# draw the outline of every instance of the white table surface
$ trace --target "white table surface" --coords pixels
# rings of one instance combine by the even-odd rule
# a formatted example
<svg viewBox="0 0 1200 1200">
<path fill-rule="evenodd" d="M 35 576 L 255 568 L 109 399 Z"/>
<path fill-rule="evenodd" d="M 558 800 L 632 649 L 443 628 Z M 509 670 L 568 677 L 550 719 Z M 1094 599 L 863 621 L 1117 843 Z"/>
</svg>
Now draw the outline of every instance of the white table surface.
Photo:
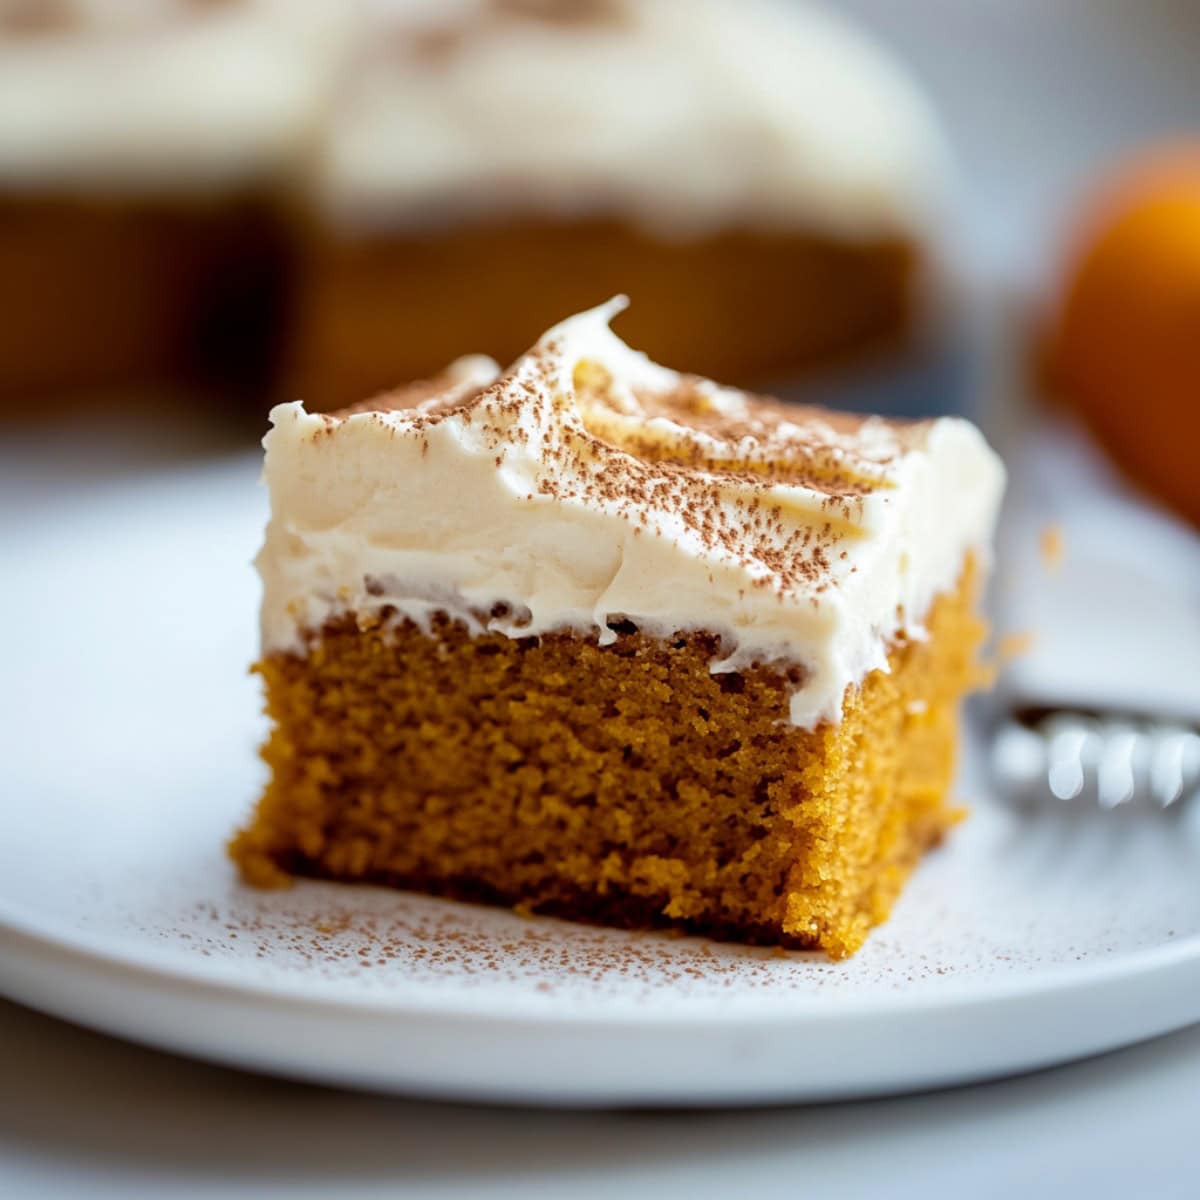
<svg viewBox="0 0 1200 1200">
<path fill-rule="evenodd" d="M 351 1094 L 263 1079 L 142 1050 L 0 1002 L 0 1194 L 10 1200 L 57 1197 L 305 1196 L 555 1197 L 815 1196 L 820 1197 L 1087 1197 L 1091 1200 L 1194 1197 L 1200 1187 L 1200 1027 L 1103 1058 L 990 1085 L 883 1101 L 755 1111 L 588 1113 L 493 1110 Z"/>
</svg>

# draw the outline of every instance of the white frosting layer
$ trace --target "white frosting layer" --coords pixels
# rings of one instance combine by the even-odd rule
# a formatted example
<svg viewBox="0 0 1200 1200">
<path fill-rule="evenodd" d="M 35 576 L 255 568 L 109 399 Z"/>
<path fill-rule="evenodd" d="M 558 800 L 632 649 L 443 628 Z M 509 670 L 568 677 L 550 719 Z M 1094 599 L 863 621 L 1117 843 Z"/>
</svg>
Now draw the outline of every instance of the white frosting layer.
<svg viewBox="0 0 1200 1200">
<path fill-rule="evenodd" d="M 931 107 L 898 64 L 843 18 L 806 0 L 248 0 L 208 7 L 182 0 L 53 0 L 48 9 L 71 17 L 61 28 L 5 34 L 0 0 L 0 186 L 107 189 L 221 187 L 295 171 L 323 210 L 346 222 L 415 225 L 498 211 L 548 216 L 619 215 L 664 234 L 685 237 L 728 225 L 818 228 L 849 236 L 925 233 L 942 214 L 948 159 Z"/>
<path fill-rule="evenodd" d="M 481 628 L 523 637 L 566 628 L 610 642 L 609 620 L 630 619 L 654 635 L 699 628 L 722 634 L 726 651 L 714 672 L 769 659 L 801 663 L 807 675 L 790 702 L 792 720 L 801 726 L 839 717 L 845 688 L 886 663 L 889 644 L 899 633 L 920 637 L 922 619 L 936 595 L 954 586 L 970 551 L 985 559 L 1003 483 L 1003 469 L 974 426 L 954 418 L 905 427 L 873 419 L 859 425 L 810 409 L 761 411 L 742 394 L 682 379 L 626 347 L 607 327 L 616 302 L 563 322 L 502 376 L 487 359 L 462 359 L 444 379 L 440 395 L 413 408 L 329 417 L 307 413 L 299 402 L 275 407 L 265 444 L 272 516 L 258 564 L 264 586 L 262 629 L 264 652 L 305 650 L 305 635 L 341 612 L 373 613 L 389 606 L 423 624 L 440 609 Z M 683 411 L 658 402 L 683 387 L 707 417 L 688 422 Z M 734 462 L 734 467 L 660 465 L 674 455 Z M 798 467 L 764 478 L 759 469 L 779 460 L 784 446 Z"/>
<path fill-rule="evenodd" d="M 123 189 L 133 186 L 169 191 L 198 187 L 227 187 L 292 168 L 310 143 L 349 41 L 343 0 L 245 0 L 243 4 L 201 7 L 178 0 L 66 0 L 69 21 L 60 27 L 4 35 L 0 24 L 0 185 L 9 188 Z"/>
<path fill-rule="evenodd" d="M 667 235 L 687 236 L 732 223 L 771 227 L 817 227 L 848 236 L 925 231 L 942 212 L 948 159 L 932 109 L 911 79 L 892 58 L 838 14 L 803 0 L 599 0 L 579 5 L 592 18 L 531 20 L 496 0 L 374 0 L 375 22 L 326 132 L 313 180 L 319 200 L 335 217 L 395 226 L 498 210 L 547 215 L 619 214 Z"/>
</svg>

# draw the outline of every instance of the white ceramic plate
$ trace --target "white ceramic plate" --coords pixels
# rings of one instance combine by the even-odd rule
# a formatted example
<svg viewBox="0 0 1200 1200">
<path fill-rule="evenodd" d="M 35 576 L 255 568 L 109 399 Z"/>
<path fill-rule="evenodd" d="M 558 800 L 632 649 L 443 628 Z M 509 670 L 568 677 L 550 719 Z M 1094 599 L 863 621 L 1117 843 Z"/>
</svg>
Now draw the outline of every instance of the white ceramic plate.
<svg viewBox="0 0 1200 1200">
<path fill-rule="evenodd" d="M 306 884 L 284 893 L 258 894 L 238 885 L 221 845 L 249 808 L 261 779 L 257 685 L 244 671 L 254 652 L 256 583 L 248 566 L 264 517 L 253 461 L 242 460 L 64 498 L 0 533 L 4 625 L 3 830 L 0 840 L 0 991 L 41 1009 L 159 1047 L 302 1078 L 446 1097 L 583 1104 L 741 1103 L 857 1096 L 984 1079 L 1107 1050 L 1200 1020 L 1200 831 L 1194 821 L 1022 820 L 978 802 L 974 817 L 921 870 L 890 920 L 852 962 L 581 927 L 372 889 Z"/>
</svg>

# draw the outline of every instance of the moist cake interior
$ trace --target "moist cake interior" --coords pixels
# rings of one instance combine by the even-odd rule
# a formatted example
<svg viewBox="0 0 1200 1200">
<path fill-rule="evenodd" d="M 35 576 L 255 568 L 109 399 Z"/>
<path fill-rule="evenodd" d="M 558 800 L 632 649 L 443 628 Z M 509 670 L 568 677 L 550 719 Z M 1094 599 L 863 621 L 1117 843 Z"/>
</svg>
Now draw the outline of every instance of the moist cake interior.
<svg viewBox="0 0 1200 1200">
<path fill-rule="evenodd" d="M 927 640 L 896 642 L 887 672 L 877 671 L 846 695 L 841 722 L 804 731 L 788 722 L 788 698 L 798 672 L 763 666 L 714 675 L 709 665 L 721 649 L 710 633 L 657 639 L 624 622 L 609 646 L 568 634 L 525 639 L 496 634 L 474 635 L 444 615 L 426 633 L 411 622 L 336 620 L 313 637 L 307 654 L 271 655 L 260 664 L 274 730 L 263 754 L 273 774 L 253 824 L 233 841 L 233 855 L 250 883 L 275 887 L 294 875 L 373 882 L 627 927 L 670 926 L 723 938 L 823 950 L 836 959 L 852 954 L 888 912 L 917 861 L 960 817 L 947 794 L 953 778 L 959 697 L 981 680 L 975 656 L 984 628 L 974 612 L 977 572 L 968 567 L 957 589 L 934 603 Z"/>
</svg>

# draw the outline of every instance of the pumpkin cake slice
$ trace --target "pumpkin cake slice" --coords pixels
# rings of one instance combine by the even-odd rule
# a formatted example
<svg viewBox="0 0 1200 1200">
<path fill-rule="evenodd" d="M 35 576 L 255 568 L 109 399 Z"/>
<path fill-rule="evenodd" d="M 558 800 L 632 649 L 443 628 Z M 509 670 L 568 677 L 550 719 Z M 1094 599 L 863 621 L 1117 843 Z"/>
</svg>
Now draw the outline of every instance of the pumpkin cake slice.
<svg viewBox="0 0 1200 1200">
<path fill-rule="evenodd" d="M 261 673 L 273 728 L 263 753 L 273 775 L 250 823 L 231 846 L 247 881 L 269 887 L 299 876 L 382 884 L 628 927 L 671 926 L 726 938 L 852 954 L 888 912 L 912 869 L 960 815 L 950 799 L 961 696 L 981 679 L 975 656 L 984 630 L 974 608 L 1004 476 L 975 427 L 957 418 L 906 424 L 783 405 L 658 367 L 608 330 L 617 301 L 562 322 L 503 373 L 489 359 L 462 358 L 438 378 L 330 415 L 308 414 L 299 402 L 276 407 L 265 446 L 272 515 L 258 564 L 264 584 Z"/>
</svg>

